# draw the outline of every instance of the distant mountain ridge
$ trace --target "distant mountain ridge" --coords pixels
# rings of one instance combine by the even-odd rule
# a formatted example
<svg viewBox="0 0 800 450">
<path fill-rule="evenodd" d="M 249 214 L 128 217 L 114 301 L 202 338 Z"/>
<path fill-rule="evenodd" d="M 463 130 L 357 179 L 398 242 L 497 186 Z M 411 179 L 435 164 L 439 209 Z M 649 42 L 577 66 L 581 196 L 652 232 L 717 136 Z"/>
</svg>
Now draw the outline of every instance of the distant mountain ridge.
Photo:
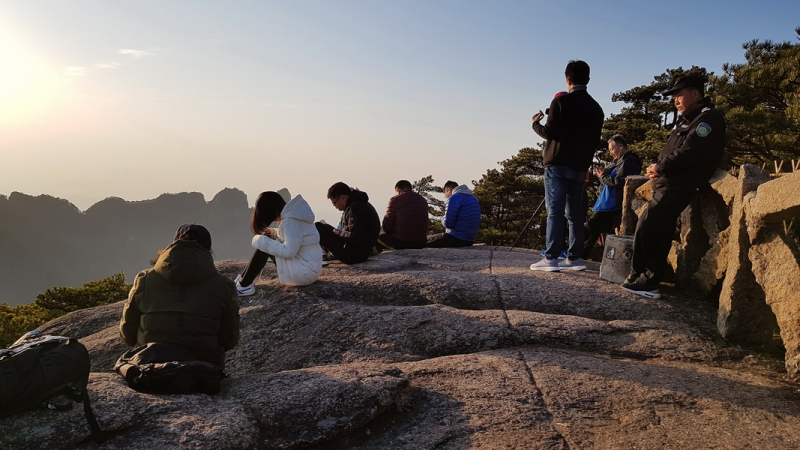
<svg viewBox="0 0 800 450">
<path fill-rule="evenodd" d="M 214 260 L 247 259 L 251 255 L 249 221 L 251 212 L 245 192 L 226 187 L 207 202 L 202 193 L 190 192 L 161 195 L 153 200 L 132 201 L 111 197 L 97 203 L 83 212 L 67 200 L 46 195 L 32 196 L 17 192 L 0 196 L 0 302 L 14 306 L 35 301 L 37 295 L 54 286 L 79 286 L 86 282 L 106 277 L 122 271 L 130 282 L 139 270 L 147 268 L 158 251 L 170 243 L 176 229 L 183 223 L 200 223 L 211 231 Z"/>
</svg>

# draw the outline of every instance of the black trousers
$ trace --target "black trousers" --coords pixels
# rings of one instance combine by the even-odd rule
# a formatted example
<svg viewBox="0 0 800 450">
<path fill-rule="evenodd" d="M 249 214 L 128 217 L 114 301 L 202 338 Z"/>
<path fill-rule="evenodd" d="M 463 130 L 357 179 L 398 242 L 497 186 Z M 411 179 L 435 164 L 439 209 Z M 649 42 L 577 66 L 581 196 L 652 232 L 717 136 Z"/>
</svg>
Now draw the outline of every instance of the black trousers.
<svg viewBox="0 0 800 450">
<path fill-rule="evenodd" d="M 612 212 L 595 212 L 587 222 L 585 232 L 586 240 L 584 246 L 584 253 L 583 257 L 586 258 L 590 255 L 593 248 L 598 239 L 602 235 L 606 235 L 613 232 L 621 223 L 622 211 L 614 211 Z"/>
<path fill-rule="evenodd" d="M 354 264 L 366 261 L 372 253 L 372 248 L 366 249 L 346 241 L 345 239 L 334 232 L 334 228 L 330 225 L 318 222 L 316 222 L 315 226 L 319 233 L 320 237 L 320 245 L 329 252 L 337 259 L 346 264 Z"/>
<path fill-rule="evenodd" d="M 424 248 L 426 244 L 417 242 L 417 243 L 410 242 L 397 239 L 391 235 L 386 233 L 381 233 L 378 238 L 377 247 L 379 250 L 392 249 L 420 249 Z"/>
<path fill-rule="evenodd" d="M 636 275 L 645 273 L 649 271 L 653 273 L 651 280 L 658 283 L 663 277 L 668 257 L 676 227 L 676 223 L 682 212 L 696 198 L 698 190 L 658 190 L 653 193 L 653 197 L 646 210 L 639 219 L 635 230 L 631 273 Z"/>
<path fill-rule="evenodd" d="M 261 271 L 270 259 L 274 261 L 274 257 L 270 254 L 257 250 L 256 250 L 250 260 L 244 271 L 240 285 L 244 287 L 250 286 Z"/>
<path fill-rule="evenodd" d="M 466 241 L 455 237 L 447 233 L 440 233 L 428 236 L 427 241 L 427 247 L 433 248 L 456 247 L 464 247 L 473 245 L 473 241 Z"/>
</svg>

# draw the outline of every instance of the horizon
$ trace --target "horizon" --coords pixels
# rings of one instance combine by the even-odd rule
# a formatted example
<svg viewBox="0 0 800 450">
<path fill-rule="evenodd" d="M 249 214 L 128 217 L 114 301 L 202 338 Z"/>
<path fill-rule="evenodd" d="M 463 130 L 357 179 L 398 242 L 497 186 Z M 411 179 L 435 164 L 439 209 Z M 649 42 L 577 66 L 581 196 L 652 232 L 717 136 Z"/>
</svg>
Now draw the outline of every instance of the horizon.
<svg viewBox="0 0 800 450">
<path fill-rule="evenodd" d="M 749 3 L 712 1 L 699 6 L 686 1 L 631 6 L 620 0 L 604 3 L 579 1 L 566 10 L 547 2 L 413 1 L 400 4 L 352 1 L 279 3 L 242 2 L 233 7 L 212 2 L 106 2 L 91 0 L 79 3 L 33 1 L 0 3 L 0 144 L 5 157 L 0 169 L 0 194 L 50 195 L 68 200 L 82 210 L 110 196 L 140 202 L 166 193 L 201 192 L 207 199 L 228 186 L 245 191 L 250 205 L 260 191 L 286 189 L 307 199 L 317 217 L 334 222 L 340 215 L 324 197 L 328 187 L 339 180 L 368 193 L 375 209 L 382 215 L 397 179 L 417 180 L 431 174 L 438 186 L 450 179 L 469 186 L 499 162 L 541 142 L 530 127 L 530 116 L 548 106 L 554 93 L 565 89 L 563 70 L 569 59 L 583 59 L 593 68 L 589 91 L 609 116 L 625 106 L 611 101 L 612 94 L 647 84 L 667 69 L 697 65 L 719 74 L 723 64 L 744 62 L 742 44 L 753 39 L 794 42 L 800 4 L 766 0 L 753 10 Z M 714 11 L 714 20 L 707 20 L 702 11 Z"/>
</svg>

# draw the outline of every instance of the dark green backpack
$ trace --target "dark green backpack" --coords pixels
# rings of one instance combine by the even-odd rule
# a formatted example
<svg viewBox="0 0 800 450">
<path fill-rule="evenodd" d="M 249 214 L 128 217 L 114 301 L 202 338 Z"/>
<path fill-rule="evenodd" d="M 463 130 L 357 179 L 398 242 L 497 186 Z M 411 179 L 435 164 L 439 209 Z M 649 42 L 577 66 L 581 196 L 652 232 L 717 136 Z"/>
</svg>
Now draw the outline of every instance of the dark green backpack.
<svg viewBox="0 0 800 450">
<path fill-rule="evenodd" d="M 55 409 L 66 409 L 72 407 L 72 401 L 83 403 L 85 414 L 95 441 L 102 442 L 104 437 L 91 408 L 87 388 L 90 369 L 90 359 L 87 349 L 76 339 L 58 336 L 45 336 L 31 332 L 7 349 L 0 349 L 0 418 L 8 417 L 21 412 L 40 408 Z M 66 403 L 54 400 L 68 398 Z"/>
</svg>

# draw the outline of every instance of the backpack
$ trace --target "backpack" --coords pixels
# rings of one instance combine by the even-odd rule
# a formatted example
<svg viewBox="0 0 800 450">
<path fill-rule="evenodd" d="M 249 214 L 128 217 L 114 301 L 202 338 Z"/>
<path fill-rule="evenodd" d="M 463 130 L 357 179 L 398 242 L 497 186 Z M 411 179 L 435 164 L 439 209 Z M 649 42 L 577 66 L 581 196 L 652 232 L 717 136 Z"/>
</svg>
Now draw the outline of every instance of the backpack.
<svg viewBox="0 0 800 450">
<path fill-rule="evenodd" d="M 208 362 L 196 360 L 193 355 L 179 347 L 158 343 L 150 343 L 132 349 L 121 355 L 114 366 L 114 370 L 124 377 L 129 386 L 135 390 L 141 392 L 155 394 L 185 394 L 196 392 L 212 395 L 219 393 L 221 380 L 227 377 L 222 369 Z"/>
<path fill-rule="evenodd" d="M 37 330 L 27 334 L 7 349 L 0 349 L 0 418 L 5 418 L 24 411 L 42 408 L 62 410 L 72 408 L 72 401 L 83 403 L 85 415 L 95 441 L 99 443 L 104 441 L 104 435 L 91 408 L 87 387 L 90 369 L 90 358 L 87 349 L 76 339 L 59 336 L 43 336 Z M 60 396 L 67 396 L 66 403 L 57 401 Z"/>
</svg>

